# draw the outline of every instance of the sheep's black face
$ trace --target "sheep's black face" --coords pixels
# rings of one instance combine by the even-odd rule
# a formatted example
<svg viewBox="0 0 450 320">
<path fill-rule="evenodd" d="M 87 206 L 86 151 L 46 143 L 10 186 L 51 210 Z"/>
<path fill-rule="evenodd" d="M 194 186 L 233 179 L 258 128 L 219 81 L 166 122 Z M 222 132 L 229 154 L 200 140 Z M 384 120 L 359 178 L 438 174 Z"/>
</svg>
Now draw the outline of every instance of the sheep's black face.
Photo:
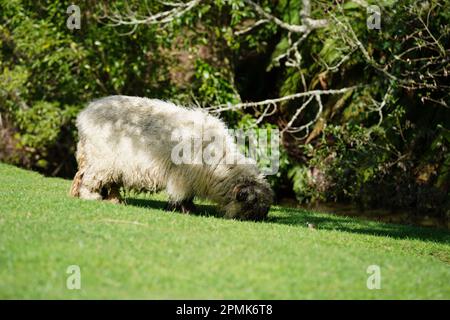
<svg viewBox="0 0 450 320">
<path fill-rule="evenodd" d="M 236 186 L 233 191 L 234 198 L 232 202 L 228 205 L 226 209 L 228 217 L 237 218 L 237 219 L 259 221 L 267 219 L 268 212 L 273 200 L 273 193 L 266 181 L 262 181 L 257 183 L 244 183 Z"/>
</svg>

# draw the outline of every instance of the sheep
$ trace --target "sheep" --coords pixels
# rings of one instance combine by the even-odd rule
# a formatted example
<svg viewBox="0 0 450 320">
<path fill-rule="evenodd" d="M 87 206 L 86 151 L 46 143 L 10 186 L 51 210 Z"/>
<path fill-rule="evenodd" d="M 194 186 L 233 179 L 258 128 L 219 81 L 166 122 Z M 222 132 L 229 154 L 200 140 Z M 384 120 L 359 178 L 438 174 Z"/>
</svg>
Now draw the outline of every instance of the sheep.
<svg viewBox="0 0 450 320">
<path fill-rule="evenodd" d="M 109 96 L 92 102 L 79 114 L 76 121 L 79 139 L 76 154 L 78 169 L 73 181 L 70 194 L 83 199 L 106 200 L 117 203 L 122 202 L 119 189 L 153 192 L 165 189 L 169 199 L 166 209 L 189 213 L 195 211 L 194 198 L 207 199 L 217 204 L 224 217 L 243 220 L 265 220 L 273 200 L 273 193 L 266 179 L 260 172 L 255 162 L 241 153 L 225 125 L 220 119 L 199 108 L 186 108 L 161 100 L 127 96 Z"/>
</svg>

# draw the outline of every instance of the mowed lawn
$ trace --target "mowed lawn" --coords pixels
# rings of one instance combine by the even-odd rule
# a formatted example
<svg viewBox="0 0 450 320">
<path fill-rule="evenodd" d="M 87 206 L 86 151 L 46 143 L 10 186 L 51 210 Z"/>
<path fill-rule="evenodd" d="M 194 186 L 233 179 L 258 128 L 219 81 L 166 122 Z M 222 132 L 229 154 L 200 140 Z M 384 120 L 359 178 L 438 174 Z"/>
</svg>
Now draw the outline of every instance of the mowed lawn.
<svg viewBox="0 0 450 320">
<path fill-rule="evenodd" d="M 67 196 L 71 181 L 47 177 L 0 163 L 0 298 L 75 299 L 81 298 L 94 299 L 112 298 L 141 299 L 312 299 L 382 299 L 429 298 L 450 299 L 450 232 L 442 230 L 379 223 L 275 206 L 271 209 L 269 221 L 260 223 L 235 221 L 214 217 L 214 205 L 201 205 L 202 215 L 186 215 L 161 211 L 166 201 L 164 195 L 146 196 L 128 196 L 128 206 L 74 199 Z M 381 289 L 369 290 L 367 286 L 367 268 L 371 265 L 379 265 L 381 273 Z M 69 290 L 66 285 L 68 275 L 67 268 L 72 265 L 79 266 L 81 273 L 81 289 Z M 315 229 L 308 228 L 307 222 L 315 224 Z"/>
</svg>

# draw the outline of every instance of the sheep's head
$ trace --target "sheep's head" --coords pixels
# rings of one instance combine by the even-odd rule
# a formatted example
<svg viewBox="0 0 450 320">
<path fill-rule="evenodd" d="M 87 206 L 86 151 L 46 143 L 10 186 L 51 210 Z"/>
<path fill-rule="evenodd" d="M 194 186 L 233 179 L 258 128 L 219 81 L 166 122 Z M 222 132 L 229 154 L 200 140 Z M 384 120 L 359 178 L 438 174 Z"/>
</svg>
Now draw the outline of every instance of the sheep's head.
<svg viewBox="0 0 450 320">
<path fill-rule="evenodd" d="M 267 182 L 262 178 L 253 181 L 249 180 L 240 182 L 234 186 L 231 193 L 232 197 L 231 201 L 225 206 L 225 217 L 246 220 L 260 221 L 266 219 L 268 214 L 269 209 L 273 201 L 273 192 Z"/>
</svg>

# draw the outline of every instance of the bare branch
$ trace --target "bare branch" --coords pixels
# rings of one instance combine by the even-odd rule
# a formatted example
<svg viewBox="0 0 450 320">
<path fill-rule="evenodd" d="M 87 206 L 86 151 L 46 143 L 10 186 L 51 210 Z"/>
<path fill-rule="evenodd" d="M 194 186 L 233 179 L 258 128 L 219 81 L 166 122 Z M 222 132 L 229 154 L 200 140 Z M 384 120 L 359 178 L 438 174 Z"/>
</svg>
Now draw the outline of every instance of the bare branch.
<svg viewBox="0 0 450 320">
<path fill-rule="evenodd" d="M 267 19 L 261 19 L 256 22 L 248 27 L 241 30 L 239 30 L 233 33 L 237 36 L 245 34 L 249 32 L 258 26 L 264 24 L 264 23 L 268 23 L 270 21 Z"/>
<path fill-rule="evenodd" d="M 354 89 L 359 86 L 348 87 L 339 89 L 325 90 L 314 90 L 292 94 L 278 98 L 272 99 L 268 99 L 261 101 L 257 102 L 253 102 L 241 103 L 233 105 L 227 104 L 222 104 L 217 106 L 206 108 L 213 113 L 218 113 L 231 110 L 235 110 L 244 109 L 249 107 L 268 106 L 266 105 L 276 104 L 281 102 L 286 101 L 297 99 L 303 97 L 307 97 L 317 95 L 328 95 L 341 94 Z"/>
<path fill-rule="evenodd" d="M 297 109 L 296 113 L 294 115 L 285 127 L 281 132 L 282 133 L 283 133 L 291 128 L 293 124 L 296 120 L 298 117 L 308 105 L 312 100 L 314 97 L 314 95 L 311 95 L 302 105 L 301 107 Z"/>
<path fill-rule="evenodd" d="M 272 115 L 276 113 L 277 109 L 277 105 L 276 104 L 272 104 L 265 108 L 262 114 L 258 118 L 255 123 L 255 127 L 256 126 L 262 122 L 264 118 Z M 272 109 L 269 113 L 270 107 L 272 107 Z"/>
<path fill-rule="evenodd" d="M 251 0 L 243 0 L 248 4 L 253 6 L 258 14 L 264 17 L 268 20 L 274 23 L 278 26 L 293 33 L 308 33 L 315 29 L 324 27 L 328 25 L 328 20 L 324 19 L 315 20 L 310 18 L 310 13 L 311 9 L 310 0 L 303 0 L 303 8 L 301 12 L 302 20 L 302 25 L 291 24 L 287 23 L 265 11 L 264 9 L 257 4 Z"/>
<path fill-rule="evenodd" d="M 141 16 L 137 13 L 130 10 L 129 9 L 127 14 L 122 14 L 115 10 L 110 15 L 106 14 L 103 16 L 111 21 L 110 25 L 113 26 L 127 25 L 131 26 L 144 25 L 164 25 L 169 23 L 182 16 L 199 4 L 202 0 L 192 0 L 187 2 L 167 2 L 159 1 L 164 5 L 171 8 L 170 9 L 154 14 L 149 11 L 147 16 Z"/>
<path fill-rule="evenodd" d="M 315 98 L 319 108 L 314 119 L 313 119 L 304 125 L 301 126 L 296 128 L 287 128 L 287 130 L 283 130 L 283 132 L 286 131 L 290 133 L 297 133 L 306 130 L 306 131 L 305 135 L 300 139 L 302 139 L 306 138 L 309 134 L 309 128 L 314 124 L 315 124 L 322 114 L 323 108 L 323 106 L 320 95 L 314 95 L 313 97 Z"/>
<path fill-rule="evenodd" d="M 373 99 L 372 100 L 375 105 L 378 107 L 372 110 L 378 112 L 379 116 L 379 121 L 377 125 L 378 126 L 380 126 L 383 120 L 383 115 L 382 111 L 385 106 L 387 103 L 387 101 L 392 91 L 392 84 L 391 84 L 386 91 L 386 92 L 381 103 L 378 102 Z"/>
<path fill-rule="evenodd" d="M 284 58 L 290 56 L 292 52 L 298 52 L 298 48 L 301 43 L 307 38 L 310 32 L 306 32 L 295 42 L 292 44 L 290 44 L 290 46 L 287 51 L 282 54 L 281 54 L 273 59 L 275 61 L 278 63 Z M 289 40 L 290 42 L 290 37 Z"/>
</svg>

